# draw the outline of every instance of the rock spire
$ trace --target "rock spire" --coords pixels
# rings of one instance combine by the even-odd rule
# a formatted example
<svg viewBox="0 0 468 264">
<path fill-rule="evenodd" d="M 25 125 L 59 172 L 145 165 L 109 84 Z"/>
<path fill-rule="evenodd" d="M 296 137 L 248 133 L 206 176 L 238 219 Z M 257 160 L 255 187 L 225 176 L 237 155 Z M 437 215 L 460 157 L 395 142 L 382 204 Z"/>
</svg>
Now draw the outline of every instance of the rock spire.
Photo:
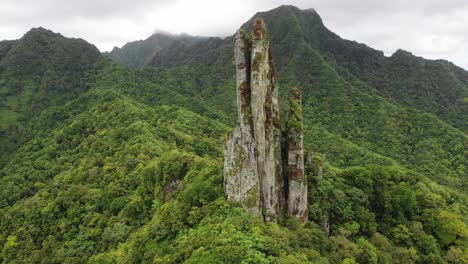
<svg viewBox="0 0 468 264">
<path fill-rule="evenodd" d="M 282 169 L 281 126 L 278 102 L 278 83 L 276 70 L 272 60 L 269 40 L 264 22 L 256 18 L 250 37 L 241 29 L 234 35 L 234 54 L 236 69 L 236 84 L 238 113 L 240 126 L 234 129 L 226 136 L 224 148 L 224 187 L 227 198 L 234 201 L 240 202 L 249 213 L 256 215 L 266 221 L 277 222 L 279 216 L 286 212 L 298 216 L 303 220 L 307 220 L 307 187 L 304 175 L 304 162 L 302 142 L 303 141 L 301 100 L 299 90 L 294 90 L 300 97 L 294 99 L 295 105 L 299 107 L 290 110 L 290 117 L 294 118 L 294 124 L 300 123 L 301 130 L 292 128 L 288 129 L 289 141 L 295 143 L 288 143 L 288 155 L 296 155 L 288 159 L 286 171 Z M 293 197 L 294 201 L 286 201 L 286 195 Z M 289 209 L 289 203 L 295 208 Z"/>
<path fill-rule="evenodd" d="M 307 185 L 304 173 L 304 160 L 303 137 L 303 126 L 302 107 L 301 103 L 302 99 L 300 89 L 294 88 L 290 90 L 289 103 L 290 106 L 289 111 L 288 130 L 287 153 L 288 196 L 287 207 L 289 215 L 294 215 L 298 217 L 303 221 L 307 221 L 308 216 L 307 199 Z"/>
</svg>

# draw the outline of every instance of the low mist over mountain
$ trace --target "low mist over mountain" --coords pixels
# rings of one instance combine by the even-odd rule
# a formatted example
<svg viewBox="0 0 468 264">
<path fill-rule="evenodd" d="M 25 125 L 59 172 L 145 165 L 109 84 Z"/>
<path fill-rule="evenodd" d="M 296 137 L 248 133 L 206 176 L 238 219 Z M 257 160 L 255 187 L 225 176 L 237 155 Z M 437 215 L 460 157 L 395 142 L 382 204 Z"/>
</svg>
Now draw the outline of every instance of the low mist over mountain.
<svg viewBox="0 0 468 264">
<path fill-rule="evenodd" d="M 401 49 L 389 56 L 364 44 L 344 39 L 327 29 L 318 13 L 312 9 L 302 10 L 293 6 L 282 6 L 257 14 L 240 26 L 248 39 L 256 18 L 264 21 L 271 46 L 272 71 L 278 74 L 279 106 L 283 135 L 288 124 L 288 93 L 297 86 L 302 93 L 304 149 L 311 153 L 305 176 L 307 181 L 308 221 L 303 223 L 293 216 L 278 215 L 278 223 L 266 223 L 245 211 L 241 204 L 226 200 L 223 182 L 223 143 L 230 128 L 238 125 L 233 36 L 222 38 L 156 33 L 146 39 L 129 43 L 108 53 L 100 53 L 95 46 L 81 39 L 68 38 L 43 28 L 33 28 L 18 40 L 0 41 L 0 186 L 0 262 L 9 263 L 467 263 L 468 239 L 467 215 L 468 72 L 445 60 L 428 60 Z"/>
<path fill-rule="evenodd" d="M 190 46 L 207 39 L 203 37 L 197 37 L 186 35 L 173 35 L 169 33 L 156 33 L 144 40 L 136 41 L 128 43 L 121 48 L 114 47 L 114 49 L 110 52 L 108 54 L 114 61 L 127 67 L 133 70 L 140 68 L 147 65 L 157 53 L 163 49 L 170 47 L 174 45 L 181 47 Z"/>
</svg>

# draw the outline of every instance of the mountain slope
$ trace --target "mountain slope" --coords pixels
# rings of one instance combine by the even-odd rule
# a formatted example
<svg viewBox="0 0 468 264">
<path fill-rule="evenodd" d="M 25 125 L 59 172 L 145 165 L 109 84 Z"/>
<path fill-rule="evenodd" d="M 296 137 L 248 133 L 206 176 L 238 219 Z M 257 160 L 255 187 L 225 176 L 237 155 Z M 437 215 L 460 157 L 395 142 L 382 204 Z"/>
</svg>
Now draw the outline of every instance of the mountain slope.
<svg viewBox="0 0 468 264">
<path fill-rule="evenodd" d="M 62 39 L 63 49 L 28 48 L 16 53 L 17 58 L 39 58 L 42 66 L 71 81 L 67 86 L 46 86 L 49 97 L 56 98 L 35 109 L 26 108 L 17 112 L 28 119 L 11 120 L 11 125 L 24 127 L 1 138 L 3 142 L 15 142 L 15 147 L 4 153 L 0 166 L 0 244 L 0 262 L 12 263 L 321 263 L 463 263 L 466 259 L 468 232 L 466 181 L 466 134 L 423 108 L 408 107 L 382 92 L 371 83 L 337 63 L 333 56 L 318 48 L 323 27 L 314 11 L 285 6 L 259 15 L 266 20 L 272 41 L 274 61 L 278 64 L 280 88 L 280 109 L 285 110 L 285 95 L 292 86 L 299 86 L 304 91 L 305 147 L 314 152 L 313 168 L 307 172 L 311 221 L 303 225 L 293 219 L 286 219 L 279 224 L 265 224 L 245 214 L 240 205 L 227 202 L 224 197 L 222 178 L 222 143 L 225 132 L 235 124 L 235 70 L 232 64 L 232 39 L 208 39 L 193 45 L 175 44 L 156 52 L 152 65 L 133 72 L 113 63 L 106 55 L 96 56 L 94 52 L 76 52 L 74 40 Z M 29 85 L 34 96 L 42 96 L 43 70 L 18 72 L 18 76 L 2 75 L 2 84 L 22 80 L 22 74 L 33 80 Z M 36 45 L 55 42 L 57 35 L 42 32 Z M 8 54 L 19 41 L 0 42 L 0 54 Z M 67 64 L 84 68 L 73 75 L 68 71 Z M 10 69 L 18 69 L 23 60 L 10 60 Z M 359 68 L 368 60 L 348 60 Z M 463 78 L 463 71 L 454 71 L 455 78 Z M 95 50 L 87 43 L 82 46 L 88 51 Z M 370 49 L 358 44 L 365 54 Z M 28 97 L 18 94 L 18 101 Z M 55 87 L 62 93 L 52 92 Z"/>
<path fill-rule="evenodd" d="M 274 10 L 256 15 L 265 19 L 271 36 L 273 57 L 277 63 L 280 80 L 280 94 L 285 96 L 291 87 L 297 86 L 303 88 L 305 124 L 310 127 L 319 127 L 366 150 L 388 157 L 409 168 L 415 169 L 440 183 L 449 185 L 462 190 L 466 187 L 466 150 L 467 135 L 458 129 L 442 121 L 432 112 L 426 112 L 422 107 L 418 108 L 405 106 L 392 96 L 384 94 L 370 82 L 359 79 L 350 73 L 354 65 L 368 65 L 372 58 L 378 58 L 375 63 L 381 60 L 387 60 L 381 52 L 375 51 L 363 45 L 343 40 L 326 29 L 317 13 L 312 10 L 300 10 L 294 7 L 284 6 Z M 148 68 L 138 72 L 139 76 L 159 85 L 168 86 L 173 90 L 185 95 L 203 100 L 213 108 L 224 112 L 233 119 L 235 111 L 234 72 L 232 65 L 232 41 L 229 37 L 203 52 L 199 52 L 190 45 L 186 50 L 178 48 L 176 57 L 174 46 L 160 51 L 171 64 L 152 64 L 156 68 Z M 352 151 L 331 152 L 333 144 L 325 144 L 322 137 L 318 134 L 306 136 L 307 147 L 327 155 L 330 161 L 337 166 L 345 166 L 358 164 L 356 156 Z M 321 50 L 322 45 L 338 54 L 343 61 L 347 58 L 350 70 L 338 65 L 330 52 Z M 448 113 L 463 121 L 463 108 L 455 112 Z M 401 90 L 406 91 L 409 84 L 403 77 L 398 83 L 403 83 Z M 387 75 L 399 76 L 398 72 L 388 68 Z M 348 54 L 368 54 L 355 58 Z M 429 95 L 420 99 L 429 101 L 433 98 Z M 248 30 L 251 25 L 247 23 L 243 26 Z M 442 80 L 452 78 L 439 75 Z M 444 101 L 451 100 L 448 94 Z M 285 101 L 280 101 L 283 110 Z M 454 86 L 455 90 L 461 87 Z"/>
<path fill-rule="evenodd" d="M 81 39 L 74 39 L 66 38 L 61 35 L 42 28 L 33 28 L 19 40 L 3 42 L 0 46 L 0 134 L 4 135 L 0 140 L 0 155 L 7 150 L 15 147 L 15 142 L 19 140 L 15 135 L 20 132 L 28 121 L 43 110 L 62 104 L 88 89 L 86 80 L 100 54 L 97 48 Z"/>
<path fill-rule="evenodd" d="M 66 38 L 61 35 L 42 28 L 33 28 L 20 39 L 15 41 L 4 42 L 10 46 L 8 50 L 2 57 L 0 63 L 0 73 L 4 76 L 28 79 L 44 75 L 48 70 L 57 71 L 66 74 L 68 78 L 77 78 L 70 73 L 80 73 L 90 68 L 98 58 L 99 52 L 94 46 L 81 39 L 76 39 Z"/>
<path fill-rule="evenodd" d="M 35 117 L 28 129 L 27 141 L 9 155 L 10 159 L 0 171 L 0 185 L 5 186 L 0 193 L 0 230 L 1 260 L 5 262 L 94 263 L 222 263 L 229 262 L 300 263 L 309 262 L 340 263 L 347 258 L 365 262 L 378 258 L 396 263 L 404 261 L 415 262 L 442 261 L 449 245 L 456 251 L 463 247 L 466 227 L 455 210 L 465 211 L 466 198 L 449 188 L 437 185 L 419 174 L 405 169 L 392 160 L 364 150 L 345 141 L 335 145 L 367 156 L 358 157 L 366 166 L 348 166 L 344 170 L 331 166 L 316 156 L 317 168 L 325 166 L 325 174 L 308 172 L 312 222 L 304 226 L 291 219 L 282 226 L 262 223 L 245 213 L 240 206 L 226 202 L 222 189 L 222 138 L 229 126 L 179 107 L 150 105 L 143 103 L 147 99 L 137 92 L 151 93 L 159 90 L 154 84 L 139 82 L 137 75 L 113 64 L 107 58 L 101 58 L 89 90 L 64 105 Z M 336 136 L 319 131 L 320 127 L 311 127 L 317 134 L 331 139 Z M 402 240 L 396 238 L 411 231 L 412 237 Z M 438 228 L 447 224 L 448 230 Z"/>
<path fill-rule="evenodd" d="M 467 117 L 468 107 L 466 100 L 468 96 L 468 73 L 462 69 L 448 62 L 441 60 L 427 60 L 400 50 L 390 57 L 384 56 L 383 52 L 375 50 L 363 44 L 343 39 L 326 28 L 315 10 L 301 10 L 292 6 L 282 6 L 271 11 L 258 13 L 241 27 L 249 31 L 254 17 L 258 17 L 264 19 L 269 27 L 273 45 L 273 52 L 279 71 L 286 65 L 300 43 L 305 43 L 320 54 L 339 74 L 342 78 L 353 83 L 364 83 L 377 94 L 395 103 L 408 107 L 431 113 L 450 125 L 459 129 L 466 134 L 468 121 Z M 214 43 L 207 40 L 196 45 L 170 46 L 158 52 L 148 64 L 159 67 L 164 67 L 189 64 L 196 60 L 198 64 L 208 62 L 215 59 L 207 49 L 213 51 L 218 50 L 231 41 L 227 38 L 224 42 L 218 41 Z M 199 52 L 197 46 L 203 47 L 205 51 Z"/>
<path fill-rule="evenodd" d="M 404 51 L 399 50 L 390 57 L 385 57 L 383 52 L 372 49 L 363 44 L 343 39 L 327 29 L 323 24 L 319 15 L 313 10 L 303 10 L 290 6 L 283 6 L 267 12 L 257 13 L 256 17 L 263 18 L 269 26 L 273 29 L 272 36 L 276 43 L 280 43 L 285 39 L 292 41 L 302 40 L 320 53 L 340 74 L 344 78 L 351 81 L 363 81 L 368 85 L 377 90 L 378 94 L 405 106 L 432 113 L 449 124 L 461 130 L 466 133 L 468 129 L 468 104 L 465 100 L 468 95 L 468 73 L 462 69 L 448 62 L 440 60 L 427 60 Z M 283 56 L 294 50 L 293 46 L 289 47 L 283 46 L 278 53 Z M 251 20 L 243 26 L 251 25 Z M 279 60 L 280 66 L 284 60 Z"/>
<path fill-rule="evenodd" d="M 125 44 L 123 47 L 119 48 L 115 47 L 112 51 L 108 53 L 109 57 L 116 62 L 127 67 L 128 68 L 134 70 L 146 66 L 159 51 L 165 48 L 175 45 L 179 45 L 190 46 L 207 39 L 203 37 L 197 37 L 186 35 L 175 35 L 164 33 L 156 33 L 144 40 L 136 41 Z"/>
</svg>

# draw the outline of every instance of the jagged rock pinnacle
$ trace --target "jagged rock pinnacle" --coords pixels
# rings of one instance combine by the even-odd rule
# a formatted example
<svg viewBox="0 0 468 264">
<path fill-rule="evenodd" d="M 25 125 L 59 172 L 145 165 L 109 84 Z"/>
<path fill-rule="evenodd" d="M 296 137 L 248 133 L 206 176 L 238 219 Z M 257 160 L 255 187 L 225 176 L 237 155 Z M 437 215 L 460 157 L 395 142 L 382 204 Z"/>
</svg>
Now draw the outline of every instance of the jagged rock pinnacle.
<svg viewBox="0 0 468 264">
<path fill-rule="evenodd" d="M 281 134 L 278 107 L 276 76 L 273 76 L 273 70 L 270 53 L 270 45 L 268 36 L 263 20 L 256 19 L 252 31 L 251 66 L 251 104 L 254 129 L 254 136 L 256 140 L 258 153 L 258 168 L 261 186 L 264 215 L 266 221 L 275 221 L 282 207 L 283 200 L 282 190 L 281 149 Z"/>
<path fill-rule="evenodd" d="M 234 38 L 234 53 L 236 68 L 237 102 L 240 127 L 234 129 L 226 138 L 224 149 L 224 176 L 225 192 L 228 199 L 240 202 L 247 211 L 259 216 L 266 221 L 277 222 L 280 215 L 285 212 L 287 204 L 285 200 L 286 191 L 282 166 L 281 143 L 281 126 L 278 102 L 278 83 L 276 71 L 272 60 L 269 39 L 264 22 L 257 18 L 254 23 L 250 37 L 242 30 L 238 30 Z M 301 211 L 301 218 L 307 212 Z M 302 150 L 302 140 L 300 144 Z M 306 200 L 306 196 L 301 198 Z"/>
<path fill-rule="evenodd" d="M 307 182 L 304 173 L 303 125 L 302 107 L 301 102 L 302 98 L 300 90 L 296 88 L 290 90 L 289 105 L 290 103 L 288 126 L 287 157 L 288 193 L 288 204 L 287 206 L 289 215 L 294 215 L 300 218 L 303 222 L 307 220 L 308 216 L 307 199 Z"/>
<path fill-rule="evenodd" d="M 251 100 L 250 90 L 250 43 L 243 31 L 238 30 L 234 38 L 234 54 L 237 73 L 236 77 L 237 83 L 237 102 L 240 127 L 236 128 L 227 136 L 224 149 L 224 188 L 228 199 L 242 203 L 243 207 L 249 212 L 262 217 L 261 199 L 260 194 L 260 185 L 257 166 L 256 146 L 253 134 L 253 126 L 252 113 L 250 104 Z"/>
</svg>

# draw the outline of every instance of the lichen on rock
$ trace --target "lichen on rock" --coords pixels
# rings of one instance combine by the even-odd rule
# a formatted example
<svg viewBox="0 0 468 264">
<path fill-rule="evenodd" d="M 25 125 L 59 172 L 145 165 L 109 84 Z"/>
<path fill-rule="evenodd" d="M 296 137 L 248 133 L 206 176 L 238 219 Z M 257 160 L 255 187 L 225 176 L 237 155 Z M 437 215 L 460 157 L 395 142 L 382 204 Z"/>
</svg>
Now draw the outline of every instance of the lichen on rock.
<svg viewBox="0 0 468 264">
<path fill-rule="evenodd" d="M 277 221 L 277 217 L 283 207 L 283 187 L 281 163 L 281 132 L 280 127 L 273 126 L 273 118 L 279 118 L 277 91 L 277 86 L 276 81 L 271 78 L 271 62 L 269 54 L 270 46 L 267 32 L 263 20 L 257 19 L 254 23 L 252 35 L 252 46 L 251 51 L 252 55 L 251 84 L 251 104 L 253 120 L 254 135 L 258 151 L 258 159 L 259 173 L 263 203 L 264 216 L 266 221 Z"/>
<path fill-rule="evenodd" d="M 260 197 L 259 178 L 257 172 L 256 159 L 251 157 L 250 149 L 246 145 L 240 128 L 236 128 L 231 132 L 229 133 L 226 139 L 224 147 L 224 189 L 228 199 L 233 201 L 240 202 L 247 211 L 255 215 L 261 216 Z"/>
<path fill-rule="evenodd" d="M 238 30 L 234 37 L 234 56 L 236 67 L 237 102 L 240 127 L 234 129 L 227 137 L 225 141 L 224 164 L 224 176 L 225 192 L 228 199 L 241 203 L 246 210 L 261 217 L 263 220 L 277 222 L 279 217 L 283 212 L 287 212 L 286 208 L 288 204 L 285 200 L 287 192 L 285 185 L 281 149 L 282 136 L 278 100 L 278 80 L 276 70 L 272 59 L 269 38 L 264 22 L 259 19 L 255 19 L 250 39 L 243 30 Z M 300 174 L 304 178 L 303 165 Z M 300 143 L 302 149 L 302 136 Z"/>
<path fill-rule="evenodd" d="M 308 217 L 307 194 L 307 183 L 304 171 L 304 160 L 303 137 L 303 122 L 301 102 L 302 98 L 300 90 L 294 87 L 290 92 L 289 102 L 290 106 L 289 112 L 287 149 L 288 151 L 287 157 L 288 175 L 288 204 L 287 206 L 289 214 L 299 217 L 302 221 L 306 221 Z"/>
</svg>

